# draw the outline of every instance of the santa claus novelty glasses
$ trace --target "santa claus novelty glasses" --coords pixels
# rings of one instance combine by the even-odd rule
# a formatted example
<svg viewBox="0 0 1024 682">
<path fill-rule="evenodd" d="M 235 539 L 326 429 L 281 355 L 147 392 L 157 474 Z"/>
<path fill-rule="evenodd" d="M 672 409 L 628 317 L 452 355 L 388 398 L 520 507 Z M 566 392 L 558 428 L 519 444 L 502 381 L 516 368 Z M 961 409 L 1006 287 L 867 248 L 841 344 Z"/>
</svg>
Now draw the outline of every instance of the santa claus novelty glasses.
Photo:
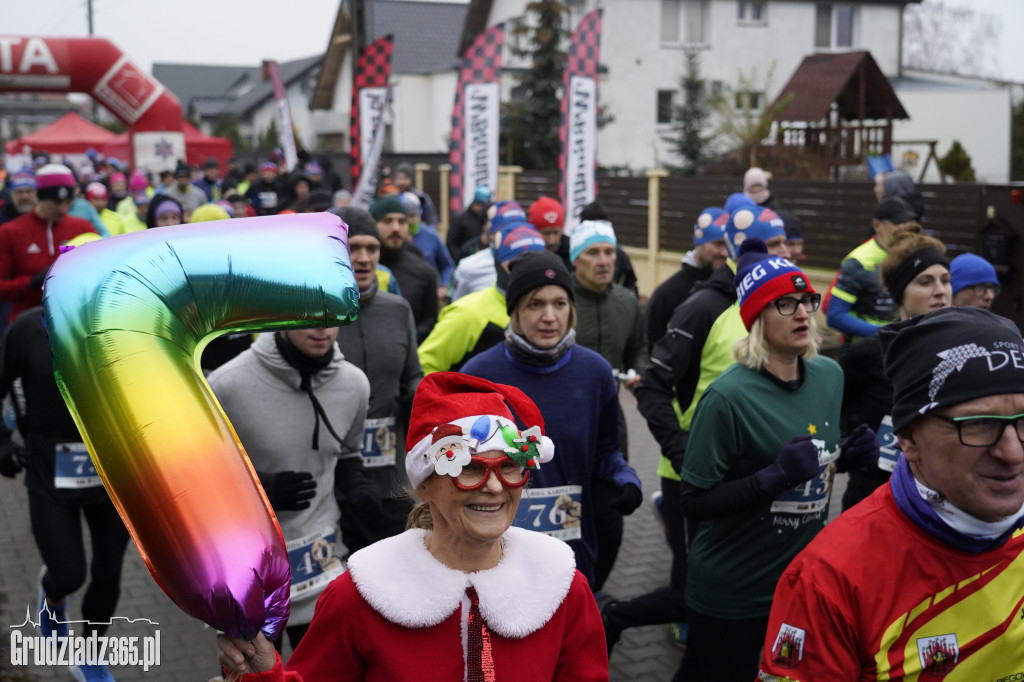
<svg viewBox="0 0 1024 682">
<path fill-rule="evenodd" d="M 465 465 L 459 475 L 451 479 L 454 485 L 461 490 L 469 491 L 478 489 L 485 485 L 492 471 L 497 477 L 502 486 L 509 488 L 518 488 L 526 484 L 529 478 L 529 470 L 525 467 L 518 464 L 508 457 L 498 458 L 487 458 L 479 456 L 472 456 L 469 464 Z"/>
<path fill-rule="evenodd" d="M 529 469 L 538 468 L 543 458 L 542 448 L 551 442 L 542 436 L 539 427 L 532 427 L 520 432 L 510 420 L 494 416 L 479 416 L 470 424 L 442 424 L 432 431 L 432 443 L 424 456 L 433 460 L 435 473 L 450 476 L 454 485 L 459 489 L 467 491 L 478 489 L 485 485 L 492 471 L 504 487 L 521 487 L 529 480 Z M 507 456 L 494 458 L 483 457 L 472 453 L 490 451 L 502 452 Z"/>
</svg>

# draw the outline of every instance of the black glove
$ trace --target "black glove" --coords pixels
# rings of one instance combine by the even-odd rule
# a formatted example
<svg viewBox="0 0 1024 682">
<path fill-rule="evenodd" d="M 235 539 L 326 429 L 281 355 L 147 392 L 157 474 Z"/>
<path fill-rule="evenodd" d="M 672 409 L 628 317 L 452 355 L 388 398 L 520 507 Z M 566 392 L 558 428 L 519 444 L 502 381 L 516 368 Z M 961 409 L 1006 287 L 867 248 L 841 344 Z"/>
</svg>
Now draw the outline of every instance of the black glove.
<svg viewBox="0 0 1024 682">
<path fill-rule="evenodd" d="M 297 511 L 306 509 L 311 506 L 310 500 L 315 497 L 317 484 L 311 473 L 305 472 L 288 471 L 273 473 L 257 472 L 258 476 L 272 507 L 276 511 Z"/>
<path fill-rule="evenodd" d="M 0 449 L 0 475 L 12 479 L 24 469 L 24 455 L 23 451 L 12 443 L 8 443 Z"/>
<path fill-rule="evenodd" d="M 611 497 L 608 501 L 609 506 L 623 515 L 629 515 L 634 511 L 642 504 L 643 498 L 641 489 L 637 485 L 627 482 L 615 496 Z"/>
<path fill-rule="evenodd" d="M 47 268 L 31 276 L 29 282 L 29 288 L 41 288 L 43 285 L 46 276 L 48 272 L 49 268 Z"/>
<path fill-rule="evenodd" d="M 813 478 L 818 474 L 818 449 L 811 441 L 811 435 L 804 434 L 792 437 L 778 453 L 775 462 L 755 473 L 755 478 L 762 489 L 772 497 Z"/>
<path fill-rule="evenodd" d="M 848 436 L 841 442 L 839 457 L 837 461 L 837 471 L 841 473 L 865 467 L 872 467 L 878 464 L 879 452 L 879 446 L 875 432 L 865 424 L 861 424 Z"/>
</svg>

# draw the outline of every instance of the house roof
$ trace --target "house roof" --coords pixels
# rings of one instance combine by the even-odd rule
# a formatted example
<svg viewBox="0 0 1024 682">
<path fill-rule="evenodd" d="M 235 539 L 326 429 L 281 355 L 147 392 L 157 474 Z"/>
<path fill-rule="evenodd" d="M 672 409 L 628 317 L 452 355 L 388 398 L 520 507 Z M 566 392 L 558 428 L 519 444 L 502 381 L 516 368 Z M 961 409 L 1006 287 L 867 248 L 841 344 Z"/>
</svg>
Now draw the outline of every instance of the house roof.
<svg viewBox="0 0 1024 682">
<path fill-rule="evenodd" d="M 192 102 L 195 98 L 224 97 L 243 76 L 255 73 L 258 77 L 258 67 L 188 64 L 154 63 L 152 71 L 153 77 L 179 98 L 186 112 L 190 111 Z"/>
<path fill-rule="evenodd" d="M 225 114 L 243 115 L 262 104 L 273 96 L 272 82 L 262 80 L 261 66 L 230 66 L 183 64 L 158 64 L 153 65 L 153 76 L 179 98 L 186 113 L 194 113 L 202 117 L 210 117 Z M 318 55 L 280 64 L 281 74 L 286 87 L 319 65 L 323 57 Z M 241 94 L 234 95 L 232 90 L 241 90 Z M 252 85 L 246 87 L 246 80 Z"/>
<path fill-rule="evenodd" d="M 456 69 L 459 61 L 459 31 L 462 30 L 468 5 L 456 3 L 403 0 L 378 0 L 365 6 L 365 16 L 368 34 L 362 42 L 368 44 L 385 35 L 393 35 L 392 74 L 427 74 Z M 324 59 L 324 69 L 321 73 L 311 105 L 312 109 L 328 109 L 332 107 L 335 87 L 341 68 L 342 56 L 350 50 L 352 40 L 350 19 L 343 5 L 339 10 Z"/>
<path fill-rule="evenodd" d="M 368 43 L 383 35 L 392 34 L 394 38 L 394 50 L 392 58 L 392 74 L 426 74 L 455 69 L 459 60 L 457 50 L 461 30 L 468 5 L 442 2 L 418 2 L 399 0 L 379 0 L 367 5 Z"/>
<path fill-rule="evenodd" d="M 235 100 L 222 112 L 228 114 L 242 115 L 259 106 L 273 97 L 273 87 L 271 81 L 259 79 L 253 88 Z M 281 78 L 287 88 L 295 81 L 307 75 L 322 62 L 323 54 L 280 64 Z"/>
<path fill-rule="evenodd" d="M 845 120 L 905 119 L 909 117 L 888 81 L 868 51 L 843 53 L 823 53 L 806 56 L 776 98 L 776 104 L 792 93 L 792 101 L 778 116 L 779 120 L 817 123 L 826 118 L 835 102 L 840 117 Z"/>
</svg>

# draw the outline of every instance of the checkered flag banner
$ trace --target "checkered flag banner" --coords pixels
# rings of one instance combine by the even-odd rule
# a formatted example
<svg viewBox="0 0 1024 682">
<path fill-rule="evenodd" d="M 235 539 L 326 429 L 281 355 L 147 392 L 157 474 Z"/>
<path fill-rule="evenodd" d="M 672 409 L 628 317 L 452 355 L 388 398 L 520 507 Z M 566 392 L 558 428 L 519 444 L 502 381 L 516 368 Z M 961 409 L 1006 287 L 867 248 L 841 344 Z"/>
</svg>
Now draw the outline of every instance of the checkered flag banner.
<svg viewBox="0 0 1024 682">
<path fill-rule="evenodd" d="M 559 171 L 559 193 L 565 208 L 565 232 L 569 235 L 578 223 L 582 207 L 596 199 L 596 148 L 598 104 L 597 87 L 602 19 L 602 9 L 595 9 L 583 17 L 571 40 L 563 77 L 564 92 L 561 104 Z"/>
<path fill-rule="evenodd" d="M 453 107 L 449 162 L 451 166 L 450 187 L 450 208 L 453 214 L 462 210 L 471 203 L 475 187 L 485 185 L 494 193 L 497 188 L 500 121 L 500 80 L 504 25 L 498 24 L 478 35 L 463 57 Z"/>
<path fill-rule="evenodd" d="M 368 157 L 373 146 L 373 135 L 385 113 L 389 78 L 391 70 L 391 59 L 393 51 L 393 35 L 387 35 L 378 39 L 363 49 L 357 62 L 353 82 L 352 103 L 350 113 L 350 167 L 353 187 L 357 186 L 362 173 L 363 165 Z M 376 175 L 378 168 L 374 167 L 371 171 Z"/>
</svg>

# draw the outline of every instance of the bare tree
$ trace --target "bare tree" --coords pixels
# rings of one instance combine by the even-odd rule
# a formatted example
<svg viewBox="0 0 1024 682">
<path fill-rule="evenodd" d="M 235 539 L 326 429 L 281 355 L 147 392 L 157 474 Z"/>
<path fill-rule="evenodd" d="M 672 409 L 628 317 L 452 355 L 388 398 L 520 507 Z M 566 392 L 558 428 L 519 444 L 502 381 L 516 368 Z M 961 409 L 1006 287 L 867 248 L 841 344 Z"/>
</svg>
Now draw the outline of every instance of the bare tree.
<svg viewBox="0 0 1024 682">
<path fill-rule="evenodd" d="M 941 0 L 926 0 L 919 4 L 908 5 L 904 11 L 903 66 L 908 68 L 967 76 L 994 77 L 999 75 L 998 50 L 1002 27 L 997 15 L 977 11 L 966 6 L 948 5 Z"/>
</svg>

